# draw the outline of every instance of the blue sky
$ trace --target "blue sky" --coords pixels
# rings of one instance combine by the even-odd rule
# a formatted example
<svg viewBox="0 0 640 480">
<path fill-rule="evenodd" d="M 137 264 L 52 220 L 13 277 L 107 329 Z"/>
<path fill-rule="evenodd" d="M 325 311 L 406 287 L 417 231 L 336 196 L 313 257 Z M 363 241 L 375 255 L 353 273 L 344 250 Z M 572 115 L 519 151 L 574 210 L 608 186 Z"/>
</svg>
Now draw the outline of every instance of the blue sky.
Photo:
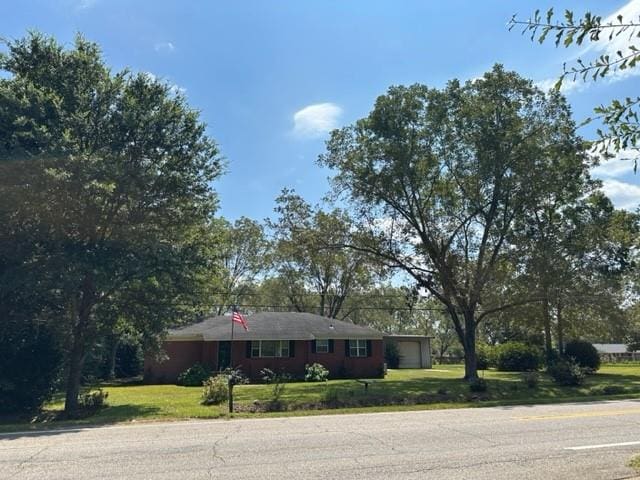
<svg viewBox="0 0 640 480">
<path fill-rule="evenodd" d="M 311 202 L 319 201 L 328 189 L 327 175 L 315 162 L 330 129 L 347 124 L 369 113 L 375 99 L 393 84 L 422 83 L 439 88 L 452 78 L 467 79 L 477 77 L 497 62 L 547 86 L 561 73 L 563 63 L 581 53 L 587 58 L 605 48 L 598 45 L 585 49 L 555 49 L 551 43 L 541 46 L 516 32 L 508 32 L 506 24 L 515 12 L 526 18 L 537 8 L 574 9 L 578 14 L 588 10 L 607 16 L 622 8 L 625 14 L 640 15 L 640 0 L 627 1 L 469 1 L 288 0 L 275 1 L 49 0 L 13 0 L 0 17 L 0 37 L 19 38 L 29 29 L 38 29 L 69 45 L 77 31 L 101 45 L 106 59 L 115 71 L 124 68 L 152 73 L 183 90 L 192 106 L 199 109 L 228 162 L 228 172 L 214 185 L 220 196 L 221 214 L 231 219 L 243 216 L 259 219 L 272 215 L 274 200 L 283 187 L 294 188 Z M 639 68 L 633 73 L 593 84 L 568 85 L 566 92 L 578 120 L 590 115 L 592 107 L 618 97 L 637 94 Z M 605 190 L 619 207 L 633 209 L 640 204 L 640 176 L 630 172 L 631 163 L 615 160 L 593 172 L 605 181 Z M 593 133 L 587 128 L 582 133 L 589 138 Z"/>
</svg>

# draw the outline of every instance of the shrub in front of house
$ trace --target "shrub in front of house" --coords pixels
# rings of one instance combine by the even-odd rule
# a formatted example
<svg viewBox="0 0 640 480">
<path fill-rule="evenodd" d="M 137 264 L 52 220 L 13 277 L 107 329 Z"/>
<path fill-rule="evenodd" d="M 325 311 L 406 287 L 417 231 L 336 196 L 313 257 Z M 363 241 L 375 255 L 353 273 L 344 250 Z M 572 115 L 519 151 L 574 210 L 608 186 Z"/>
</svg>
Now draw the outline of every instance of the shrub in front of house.
<svg viewBox="0 0 640 480">
<path fill-rule="evenodd" d="M 310 365 L 305 365 L 305 381 L 314 382 L 318 382 L 327 381 L 329 374 L 329 370 L 325 368 L 322 364 L 318 363 L 314 363 Z"/>
<path fill-rule="evenodd" d="M 567 386 L 579 386 L 584 383 L 586 375 L 585 369 L 578 364 L 572 357 L 569 358 L 561 359 L 548 367 L 547 371 L 554 381 L 560 385 Z"/>
<path fill-rule="evenodd" d="M 497 369 L 501 371 L 534 371 L 539 369 L 542 363 L 542 356 L 538 348 L 519 342 L 507 342 L 497 347 L 496 358 Z"/>
<path fill-rule="evenodd" d="M 183 386 L 202 386 L 205 381 L 210 377 L 211 371 L 206 367 L 199 363 L 197 363 L 187 369 L 178 376 L 177 380 L 177 384 Z"/>
<path fill-rule="evenodd" d="M 89 391 L 79 396 L 79 403 L 80 407 L 89 413 L 94 413 L 99 410 L 107 406 L 108 392 L 104 391 L 100 388 Z"/>
<path fill-rule="evenodd" d="M 204 405 L 218 405 L 227 400 L 229 392 L 228 387 L 228 375 L 218 374 L 220 375 L 213 376 L 204 381 L 203 386 L 203 390 L 201 402 Z"/>
<path fill-rule="evenodd" d="M 480 370 L 485 370 L 491 367 L 496 367 L 496 348 L 485 344 L 478 345 L 476 350 L 477 368 Z"/>
<path fill-rule="evenodd" d="M 577 364 L 586 369 L 587 369 L 587 373 L 592 373 L 596 371 L 600 368 L 600 357 L 595 347 L 590 342 L 578 340 L 574 340 L 567 343 L 565 347 L 565 356 L 573 358 Z"/>
<path fill-rule="evenodd" d="M 386 364 L 388 368 L 396 369 L 399 367 L 400 357 L 399 350 L 397 344 L 389 342 L 385 344 L 385 349 L 384 356 Z"/>
<path fill-rule="evenodd" d="M 0 413 L 15 413 L 32 412 L 38 410 L 44 402 L 50 399 L 56 387 L 56 381 L 60 372 L 63 357 L 55 336 L 49 327 L 25 320 L 17 325 L 4 318 L 0 318 Z"/>
</svg>

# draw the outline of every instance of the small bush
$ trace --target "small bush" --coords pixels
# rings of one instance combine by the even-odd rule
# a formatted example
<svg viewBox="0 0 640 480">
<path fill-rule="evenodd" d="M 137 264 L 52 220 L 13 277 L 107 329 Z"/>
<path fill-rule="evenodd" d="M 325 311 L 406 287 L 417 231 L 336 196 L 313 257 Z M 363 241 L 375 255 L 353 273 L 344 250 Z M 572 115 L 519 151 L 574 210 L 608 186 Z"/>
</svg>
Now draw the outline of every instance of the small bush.
<svg viewBox="0 0 640 480">
<path fill-rule="evenodd" d="M 583 384 L 585 379 L 586 374 L 585 369 L 578 364 L 572 357 L 568 359 L 563 359 L 550 366 L 547 371 L 556 383 L 566 386 L 578 386 Z"/>
<path fill-rule="evenodd" d="M 205 381 L 209 378 L 211 374 L 210 370 L 200 363 L 196 363 L 183 372 L 179 375 L 177 380 L 177 384 L 183 386 L 202 386 Z"/>
<path fill-rule="evenodd" d="M 541 353 L 536 347 L 518 342 L 508 342 L 497 347 L 497 369 L 501 371 L 534 371 L 539 369 L 542 362 Z"/>
<path fill-rule="evenodd" d="M 38 325 L 34 322 L 26 320 L 17 324 L 3 317 L 0 306 L 0 412 L 5 413 L 14 413 L 33 412 L 39 409 L 44 402 L 50 399 L 56 387 L 56 381 L 61 368 L 63 356 L 52 329 L 44 325 Z"/>
<path fill-rule="evenodd" d="M 397 344 L 389 342 L 385 344 L 385 353 L 384 355 L 385 361 L 389 369 L 390 368 L 395 369 L 399 367 L 400 357 L 399 350 Z"/>
<path fill-rule="evenodd" d="M 272 397 L 271 402 L 275 404 L 279 404 L 282 396 L 285 390 L 287 382 L 291 381 L 291 376 L 284 372 L 277 373 L 270 369 L 265 368 L 260 371 L 260 375 L 261 375 L 264 382 L 272 385 Z"/>
<path fill-rule="evenodd" d="M 495 348 L 488 345 L 478 345 L 476 350 L 477 368 L 480 370 L 485 370 L 491 367 L 496 367 L 496 355 Z"/>
<path fill-rule="evenodd" d="M 227 400 L 229 392 L 228 385 L 228 376 L 221 374 L 211 377 L 204 381 L 203 386 L 203 390 L 201 403 L 204 405 L 218 405 Z"/>
<path fill-rule="evenodd" d="M 329 371 L 320 363 L 314 363 L 310 365 L 305 365 L 305 381 L 316 382 L 327 381 L 329 375 Z"/>
<path fill-rule="evenodd" d="M 469 388 L 471 392 L 475 392 L 477 393 L 486 391 L 488 387 L 486 380 L 482 378 L 478 378 L 469 384 Z"/>
<path fill-rule="evenodd" d="M 532 371 L 527 371 L 529 372 L 524 372 L 522 375 L 522 380 L 529 389 L 534 389 L 538 387 L 539 381 L 539 376 L 538 372 Z"/>
<path fill-rule="evenodd" d="M 106 401 L 108 397 L 108 392 L 104 391 L 100 388 L 96 390 L 91 390 L 79 396 L 79 403 L 80 407 L 86 410 L 91 411 L 96 411 L 109 405 Z"/>
<path fill-rule="evenodd" d="M 597 371 L 600 367 L 600 357 L 595 347 L 590 342 L 578 340 L 574 340 L 567 343 L 565 347 L 565 356 L 574 358 L 577 363 L 583 368 L 587 369 L 587 373 L 591 373 Z"/>
<path fill-rule="evenodd" d="M 623 394 L 627 392 L 627 390 L 624 386 L 618 385 L 600 385 L 592 387 L 589 391 L 589 394 L 594 395 L 612 395 Z"/>
</svg>

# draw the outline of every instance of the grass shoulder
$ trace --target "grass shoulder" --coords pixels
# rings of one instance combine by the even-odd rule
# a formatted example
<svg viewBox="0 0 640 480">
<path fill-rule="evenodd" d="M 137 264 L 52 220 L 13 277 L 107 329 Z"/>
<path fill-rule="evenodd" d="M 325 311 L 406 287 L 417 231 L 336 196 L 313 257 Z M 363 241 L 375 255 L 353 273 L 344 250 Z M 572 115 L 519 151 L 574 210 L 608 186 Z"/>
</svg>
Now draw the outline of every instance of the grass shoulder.
<svg viewBox="0 0 640 480">
<path fill-rule="evenodd" d="M 254 407 L 270 401 L 272 389 L 271 385 L 240 385 L 235 388 L 235 402 L 238 412 L 227 414 L 226 405 L 201 405 L 202 388 L 171 385 L 111 384 L 101 386 L 109 392 L 108 406 L 87 419 L 52 421 L 63 408 L 62 397 L 55 398 L 38 418 L 31 419 L 3 419 L 0 423 L 0 431 L 4 432 L 46 428 L 72 427 L 146 421 L 166 421 L 196 419 L 219 419 L 273 416 L 301 416 L 305 415 L 400 411 L 586 401 L 637 397 L 640 393 L 640 365 L 604 365 L 598 373 L 588 376 L 586 383 L 578 387 L 560 387 L 542 373 L 535 388 L 528 388 L 521 374 L 491 370 L 480 372 L 488 387 L 482 392 L 471 392 L 468 383 L 462 380 L 464 368 L 459 365 L 446 365 L 424 370 L 390 370 L 386 378 L 369 384 L 367 390 L 358 380 L 331 380 L 327 382 L 288 382 L 281 396 L 282 411 L 268 412 Z"/>
</svg>

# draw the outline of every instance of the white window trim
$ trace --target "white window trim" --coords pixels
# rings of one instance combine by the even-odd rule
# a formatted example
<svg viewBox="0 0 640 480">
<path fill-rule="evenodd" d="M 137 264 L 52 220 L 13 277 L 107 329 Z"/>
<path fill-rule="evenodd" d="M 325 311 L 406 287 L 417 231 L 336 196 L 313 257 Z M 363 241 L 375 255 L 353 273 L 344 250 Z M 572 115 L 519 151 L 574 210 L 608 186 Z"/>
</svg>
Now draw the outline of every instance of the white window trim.
<svg viewBox="0 0 640 480">
<path fill-rule="evenodd" d="M 327 339 L 316 339 L 315 343 L 316 347 L 315 351 L 322 354 L 326 353 L 330 353 L 329 350 L 330 350 L 329 345 L 329 340 Z M 320 345 L 319 342 L 326 342 L 322 345 Z"/>
<path fill-rule="evenodd" d="M 287 358 L 290 356 L 289 345 L 289 340 L 259 340 L 257 341 L 251 341 L 251 358 Z M 275 355 L 263 355 L 262 347 L 263 342 L 276 342 L 276 348 Z M 256 342 L 258 347 L 259 348 L 255 348 Z M 259 355 L 255 355 L 256 349 L 258 354 Z"/>
<path fill-rule="evenodd" d="M 368 356 L 367 345 L 367 340 L 357 339 L 353 340 L 349 340 L 349 357 L 362 358 Z M 360 353 L 363 352 L 363 354 Z"/>
</svg>

